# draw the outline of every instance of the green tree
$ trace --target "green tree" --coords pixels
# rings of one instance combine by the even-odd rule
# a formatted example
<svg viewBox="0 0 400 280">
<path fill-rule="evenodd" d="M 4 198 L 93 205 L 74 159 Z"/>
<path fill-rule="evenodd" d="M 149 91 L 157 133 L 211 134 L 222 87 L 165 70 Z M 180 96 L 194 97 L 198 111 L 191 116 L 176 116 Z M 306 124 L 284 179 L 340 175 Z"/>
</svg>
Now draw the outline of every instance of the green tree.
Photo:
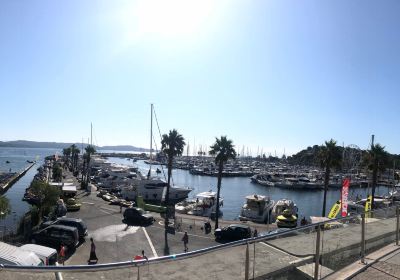
<svg viewBox="0 0 400 280">
<path fill-rule="evenodd" d="M 161 149 L 167 158 L 168 177 L 167 178 L 167 188 L 165 200 L 165 204 L 167 207 L 167 212 L 165 216 L 165 230 L 164 234 L 165 240 L 164 254 L 169 256 L 169 250 L 167 234 L 169 213 L 168 212 L 170 186 L 170 182 L 172 170 L 173 158 L 182 154 L 184 149 L 185 143 L 183 136 L 179 134 L 177 130 L 174 129 L 169 131 L 169 135 L 165 134 L 162 137 L 161 145 Z"/>
<path fill-rule="evenodd" d="M 54 207 L 55 206 L 59 198 L 61 193 L 58 187 L 49 185 L 49 184 L 42 181 L 41 181 L 36 180 L 32 182 L 31 187 L 31 193 L 37 197 L 39 198 L 39 200 L 37 206 L 39 210 L 39 216 L 40 218 L 50 213 L 53 206 Z"/>
<path fill-rule="evenodd" d="M 52 174 L 53 180 L 57 182 L 61 182 L 62 180 L 63 169 L 59 163 L 55 162 L 53 165 L 52 170 Z"/>
<path fill-rule="evenodd" d="M 330 175 L 332 168 L 339 168 L 341 163 L 342 155 L 338 146 L 336 146 L 336 141 L 332 139 L 329 142 L 325 140 L 325 145 L 321 147 L 318 157 L 321 167 L 325 169 L 324 182 L 324 194 L 322 212 L 322 216 L 325 217 L 326 213 L 326 200 L 329 183 Z"/>
<path fill-rule="evenodd" d="M 70 161 L 71 149 L 69 146 L 68 148 L 64 148 L 63 150 L 64 162 L 66 166 L 69 166 Z"/>
<path fill-rule="evenodd" d="M 90 167 L 91 155 L 97 152 L 96 151 L 94 147 L 95 146 L 89 145 L 85 147 L 86 157 L 86 186 L 89 182 L 90 176 Z"/>
<path fill-rule="evenodd" d="M 215 156 L 215 163 L 217 164 L 218 168 L 217 194 L 217 198 L 215 228 L 216 229 L 218 228 L 219 212 L 220 205 L 219 201 L 220 197 L 220 192 L 222 180 L 222 177 L 224 165 L 228 160 L 236 158 L 236 152 L 232 140 L 228 140 L 226 136 L 221 136 L 221 138 L 216 138 L 216 142 L 210 147 L 209 155 Z"/>
<path fill-rule="evenodd" d="M 380 145 L 378 142 L 377 144 L 371 145 L 371 146 L 370 150 L 368 150 L 364 159 L 364 163 L 371 172 L 372 170 L 372 201 L 371 203 L 373 209 L 375 205 L 374 202 L 375 194 L 377 183 L 378 175 L 384 172 L 388 163 L 388 154 L 385 150 L 385 147 Z"/>
<path fill-rule="evenodd" d="M 70 148 L 71 150 L 72 171 L 75 172 L 77 170 L 79 155 L 80 152 L 79 147 L 78 149 L 74 143 Z"/>
<path fill-rule="evenodd" d="M 0 219 L 2 219 L 8 215 L 11 211 L 11 206 L 10 206 L 8 198 L 4 196 L 0 195 Z"/>
</svg>

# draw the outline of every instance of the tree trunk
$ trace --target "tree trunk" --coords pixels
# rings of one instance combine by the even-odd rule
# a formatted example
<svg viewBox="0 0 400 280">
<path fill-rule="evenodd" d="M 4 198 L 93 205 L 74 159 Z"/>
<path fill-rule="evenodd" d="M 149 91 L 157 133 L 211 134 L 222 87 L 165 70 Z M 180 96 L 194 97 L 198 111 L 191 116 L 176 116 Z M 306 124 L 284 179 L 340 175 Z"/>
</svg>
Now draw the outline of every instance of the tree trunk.
<svg viewBox="0 0 400 280">
<path fill-rule="evenodd" d="M 90 162 L 91 158 L 90 157 L 90 153 L 88 153 L 87 164 L 86 169 L 87 167 L 86 176 L 86 185 L 90 184 L 89 183 L 90 173 L 89 175 L 90 171 Z"/>
<path fill-rule="evenodd" d="M 329 184 L 330 170 L 329 166 L 326 166 L 325 172 L 324 183 L 324 195 L 323 202 L 322 217 L 325 217 L 326 213 L 326 207 L 327 193 Z"/>
<path fill-rule="evenodd" d="M 172 170 L 172 157 L 170 158 L 168 158 L 168 165 L 167 188 L 165 200 L 165 206 L 167 207 L 166 210 L 164 223 L 165 229 L 164 234 L 165 244 L 164 251 L 164 255 L 169 255 L 169 251 L 168 238 L 167 234 L 168 234 L 169 214 L 169 207 L 168 209 L 169 202 L 170 182 Z"/>
<path fill-rule="evenodd" d="M 216 213 L 215 220 L 215 228 L 216 230 L 219 226 L 219 210 L 220 206 L 219 202 L 220 196 L 221 183 L 222 179 L 223 166 L 223 162 L 221 161 L 219 164 L 218 176 L 217 189 Z"/>
<path fill-rule="evenodd" d="M 377 182 L 377 175 L 378 171 L 377 169 L 377 165 L 374 165 L 373 169 L 372 180 L 372 194 L 371 209 L 374 209 L 374 203 L 375 193 Z"/>
</svg>

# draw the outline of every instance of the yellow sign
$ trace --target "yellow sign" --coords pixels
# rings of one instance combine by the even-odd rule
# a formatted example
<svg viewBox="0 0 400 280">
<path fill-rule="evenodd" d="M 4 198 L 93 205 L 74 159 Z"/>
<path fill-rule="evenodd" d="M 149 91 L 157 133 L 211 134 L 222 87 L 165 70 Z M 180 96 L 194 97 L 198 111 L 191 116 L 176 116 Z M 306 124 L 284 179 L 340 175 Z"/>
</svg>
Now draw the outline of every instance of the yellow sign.
<svg viewBox="0 0 400 280">
<path fill-rule="evenodd" d="M 373 196 L 369 195 L 366 201 L 365 206 L 365 212 L 367 212 L 371 211 L 372 197 Z"/>
<path fill-rule="evenodd" d="M 336 217 L 340 211 L 341 206 L 341 202 L 339 201 L 337 201 L 332 207 L 328 215 L 328 219 L 329 218 L 331 219 L 336 218 Z"/>
</svg>

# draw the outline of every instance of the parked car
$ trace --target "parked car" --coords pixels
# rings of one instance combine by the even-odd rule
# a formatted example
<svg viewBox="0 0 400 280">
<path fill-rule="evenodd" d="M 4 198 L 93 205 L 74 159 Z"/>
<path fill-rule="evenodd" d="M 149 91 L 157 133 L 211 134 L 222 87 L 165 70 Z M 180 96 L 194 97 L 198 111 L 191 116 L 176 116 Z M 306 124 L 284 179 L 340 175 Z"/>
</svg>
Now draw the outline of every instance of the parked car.
<svg viewBox="0 0 400 280">
<path fill-rule="evenodd" d="M 88 233 L 87 227 L 83 220 L 79 218 L 74 218 L 60 217 L 62 218 L 57 218 L 56 220 L 44 222 L 40 225 L 40 228 L 45 228 L 51 225 L 61 225 L 73 227 L 77 228 L 78 230 L 79 235 L 80 239 L 84 239 L 84 238 Z"/>
<path fill-rule="evenodd" d="M 47 227 L 32 234 L 31 239 L 32 244 L 41 244 L 57 249 L 59 249 L 62 243 L 70 249 L 72 249 L 79 245 L 79 236 L 78 229 L 74 227 L 59 225 L 51 225 Z"/>
<path fill-rule="evenodd" d="M 80 210 L 81 204 L 77 202 L 74 198 L 69 198 L 66 203 L 66 207 L 68 211 L 75 211 Z"/>
<path fill-rule="evenodd" d="M 155 219 L 152 215 L 146 213 L 143 209 L 134 207 L 130 208 L 128 208 L 124 211 L 123 215 L 124 219 L 123 222 L 127 224 L 149 224 L 153 223 Z"/>
<path fill-rule="evenodd" d="M 26 251 L 35 253 L 42 261 L 44 265 L 56 265 L 56 264 L 58 257 L 57 251 L 56 249 L 43 246 L 35 244 L 25 244 L 20 247 L 21 249 Z"/>
<path fill-rule="evenodd" d="M 233 224 L 221 229 L 220 228 L 216 229 L 214 234 L 216 239 L 219 240 L 227 240 L 232 241 L 249 238 L 251 237 L 251 230 L 249 226 L 240 224 Z"/>
</svg>

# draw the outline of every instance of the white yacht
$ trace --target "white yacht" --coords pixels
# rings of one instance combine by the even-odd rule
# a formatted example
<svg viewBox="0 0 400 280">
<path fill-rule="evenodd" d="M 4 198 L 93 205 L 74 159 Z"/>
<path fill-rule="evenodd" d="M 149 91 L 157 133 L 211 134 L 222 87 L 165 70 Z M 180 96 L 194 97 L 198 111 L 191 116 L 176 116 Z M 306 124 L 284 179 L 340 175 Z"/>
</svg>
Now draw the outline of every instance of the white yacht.
<svg viewBox="0 0 400 280">
<path fill-rule="evenodd" d="M 272 200 L 268 197 L 260 195 L 255 194 L 253 195 L 246 196 L 246 202 L 243 206 L 239 218 L 242 221 L 250 221 L 262 223 L 268 223 L 270 220 L 271 212 L 274 205 L 274 200 Z"/>
<path fill-rule="evenodd" d="M 149 179 L 132 180 L 131 186 L 121 188 L 121 194 L 122 198 L 130 200 L 135 200 L 137 195 L 142 196 L 145 201 L 150 202 L 159 202 L 164 201 L 166 192 L 167 183 L 159 178 L 151 178 Z M 189 193 L 193 189 L 175 186 L 170 186 L 169 198 L 170 202 L 176 202 L 181 201 L 187 198 Z"/>
<path fill-rule="evenodd" d="M 215 216 L 217 204 L 217 194 L 216 192 L 208 191 L 209 192 L 204 192 L 197 194 L 195 199 L 192 204 L 193 205 L 189 211 L 187 211 L 187 214 L 199 216 L 210 217 L 214 213 Z M 220 196 L 219 200 L 219 204 L 221 208 L 223 205 L 223 200 Z M 219 216 L 222 216 L 222 211 L 219 211 Z"/>
</svg>

